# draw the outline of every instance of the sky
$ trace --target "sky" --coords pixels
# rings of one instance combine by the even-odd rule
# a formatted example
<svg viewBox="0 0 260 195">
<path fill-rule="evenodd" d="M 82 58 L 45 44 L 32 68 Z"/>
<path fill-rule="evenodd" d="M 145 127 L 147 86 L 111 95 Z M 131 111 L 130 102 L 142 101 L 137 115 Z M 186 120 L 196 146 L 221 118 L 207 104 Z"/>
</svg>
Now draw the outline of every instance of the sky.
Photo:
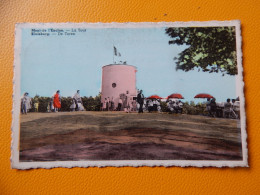
<svg viewBox="0 0 260 195">
<path fill-rule="evenodd" d="M 136 66 L 138 71 L 136 75 L 137 85 L 137 89 L 142 89 L 145 96 L 147 97 L 154 94 L 165 97 L 173 93 L 181 93 L 185 99 L 184 101 L 194 101 L 194 96 L 199 93 L 208 93 L 216 97 L 217 101 L 224 101 L 228 98 L 236 98 L 236 83 L 235 76 L 225 75 L 224 78 L 221 74 L 192 71 L 186 72 L 180 70 L 176 71 L 174 57 L 177 57 L 180 52 L 184 50 L 187 46 L 168 45 L 168 41 L 172 39 L 165 32 L 165 28 L 114 28 L 96 29 L 98 28 L 87 29 L 83 32 L 76 32 L 75 35 L 64 35 L 60 36 L 56 35 L 44 36 L 31 35 L 31 28 L 23 28 L 22 33 L 21 52 L 20 56 L 21 62 L 21 95 L 25 92 L 29 92 L 29 96 L 33 97 L 37 94 L 41 96 L 52 96 L 59 89 L 61 92 L 61 96 L 72 96 L 78 88 L 81 92 L 81 96 L 96 96 L 100 92 L 101 86 L 102 66 L 114 63 L 113 62 L 114 45 L 121 54 L 121 58 L 115 56 L 114 61 L 127 61 L 127 64 Z M 71 32 L 71 29 L 63 29 L 64 31 Z"/>
</svg>

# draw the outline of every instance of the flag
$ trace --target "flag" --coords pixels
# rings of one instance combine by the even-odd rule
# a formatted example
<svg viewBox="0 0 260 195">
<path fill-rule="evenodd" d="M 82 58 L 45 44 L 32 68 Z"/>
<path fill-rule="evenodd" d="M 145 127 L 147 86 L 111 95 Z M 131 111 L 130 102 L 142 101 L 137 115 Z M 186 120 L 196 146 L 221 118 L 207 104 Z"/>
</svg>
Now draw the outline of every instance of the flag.
<svg viewBox="0 0 260 195">
<path fill-rule="evenodd" d="M 114 55 L 117 56 L 117 49 L 114 45 Z"/>
</svg>

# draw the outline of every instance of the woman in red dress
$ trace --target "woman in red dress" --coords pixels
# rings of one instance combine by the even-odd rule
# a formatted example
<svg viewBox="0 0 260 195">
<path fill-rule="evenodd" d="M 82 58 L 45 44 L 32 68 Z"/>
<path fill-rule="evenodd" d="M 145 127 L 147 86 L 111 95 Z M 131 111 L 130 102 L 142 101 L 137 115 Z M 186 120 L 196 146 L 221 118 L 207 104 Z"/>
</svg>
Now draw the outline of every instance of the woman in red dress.
<svg viewBox="0 0 260 195">
<path fill-rule="evenodd" d="M 54 111 L 57 112 L 58 112 L 58 111 L 61 107 L 61 105 L 60 94 L 59 96 L 60 92 L 59 89 L 54 96 L 53 104 L 54 108 Z"/>
</svg>

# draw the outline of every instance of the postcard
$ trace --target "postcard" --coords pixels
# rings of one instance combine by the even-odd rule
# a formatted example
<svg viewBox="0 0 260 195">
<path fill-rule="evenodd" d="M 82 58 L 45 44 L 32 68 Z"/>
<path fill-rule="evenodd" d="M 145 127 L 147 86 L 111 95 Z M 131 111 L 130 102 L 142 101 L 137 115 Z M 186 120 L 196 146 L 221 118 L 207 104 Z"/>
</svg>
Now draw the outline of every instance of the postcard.
<svg viewBox="0 0 260 195">
<path fill-rule="evenodd" d="M 14 77 L 12 137 L 12 153 L 11 160 L 12 168 L 21 169 L 65 167 L 152 166 L 239 167 L 247 167 L 248 163 L 245 104 L 242 59 L 240 21 L 233 21 L 132 23 L 26 23 L 16 24 L 15 35 Z"/>
</svg>

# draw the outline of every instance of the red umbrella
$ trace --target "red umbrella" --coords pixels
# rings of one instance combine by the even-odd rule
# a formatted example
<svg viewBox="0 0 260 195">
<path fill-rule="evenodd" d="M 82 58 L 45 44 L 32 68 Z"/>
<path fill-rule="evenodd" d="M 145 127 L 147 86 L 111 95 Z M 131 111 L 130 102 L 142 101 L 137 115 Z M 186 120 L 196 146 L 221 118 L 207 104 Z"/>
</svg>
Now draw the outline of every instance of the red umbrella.
<svg viewBox="0 0 260 195">
<path fill-rule="evenodd" d="M 153 95 L 147 98 L 148 99 L 164 99 L 160 97 L 161 96 L 155 95 Z"/>
<path fill-rule="evenodd" d="M 169 98 L 184 99 L 184 97 L 180 94 L 176 93 L 174 93 L 170 95 L 166 98 L 170 99 Z"/>
<path fill-rule="evenodd" d="M 193 98 L 214 98 L 212 95 L 204 93 L 200 93 L 202 94 L 198 94 Z"/>
</svg>

